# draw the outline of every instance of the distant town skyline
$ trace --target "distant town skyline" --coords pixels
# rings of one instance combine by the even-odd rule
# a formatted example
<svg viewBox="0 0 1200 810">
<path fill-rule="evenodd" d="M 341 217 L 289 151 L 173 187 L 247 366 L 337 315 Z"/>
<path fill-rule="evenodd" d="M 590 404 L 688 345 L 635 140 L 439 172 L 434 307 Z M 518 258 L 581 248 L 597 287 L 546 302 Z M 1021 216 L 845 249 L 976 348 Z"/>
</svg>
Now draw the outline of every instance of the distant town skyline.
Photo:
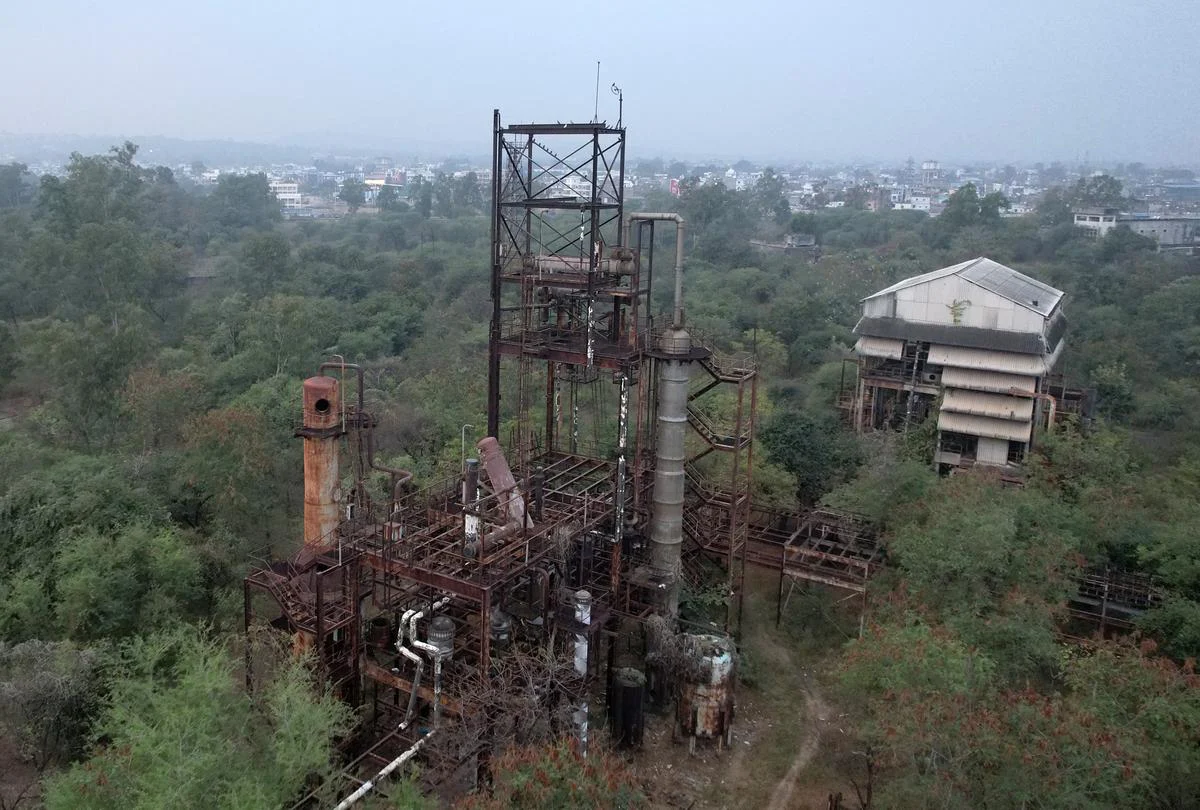
<svg viewBox="0 0 1200 810">
<path fill-rule="evenodd" d="M 117 0 L 100 8 L 66 0 L 11 4 L 0 32 L 0 133 L 91 133 L 116 139 L 146 133 L 194 140 L 219 139 L 320 148 L 378 148 L 430 154 L 486 154 L 493 106 L 509 121 L 591 119 L 595 108 L 596 59 L 601 61 L 599 114 L 612 123 L 618 116 L 611 84 L 622 87 L 632 156 L 761 161 L 870 162 L 935 159 L 959 162 L 1139 161 L 1157 165 L 1200 164 L 1200 61 L 1194 59 L 1187 34 L 1200 28 L 1200 4 L 1147 0 L 1136 4 L 1099 0 L 1085 6 L 1016 0 L 1003 4 L 950 2 L 825 4 L 753 2 L 735 6 L 698 0 L 681 11 L 616 0 L 594 9 L 595 25 L 621 23 L 596 37 L 585 12 L 560 4 L 389 4 L 371 0 L 343 7 L 305 2 L 245 4 L 222 0 L 182 8 L 149 0 Z"/>
</svg>

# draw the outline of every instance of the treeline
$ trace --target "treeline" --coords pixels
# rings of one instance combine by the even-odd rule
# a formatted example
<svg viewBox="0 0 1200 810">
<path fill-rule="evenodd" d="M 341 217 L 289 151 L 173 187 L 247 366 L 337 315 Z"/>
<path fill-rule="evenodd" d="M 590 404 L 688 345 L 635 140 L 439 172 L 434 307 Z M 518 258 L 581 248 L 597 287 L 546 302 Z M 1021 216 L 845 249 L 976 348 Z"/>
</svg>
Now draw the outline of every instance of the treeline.
<svg viewBox="0 0 1200 810">
<path fill-rule="evenodd" d="M 773 496 L 782 496 L 776 467 L 788 471 L 796 499 L 860 512 L 876 523 L 887 552 L 887 566 L 872 584 L 862 636 L 848 644 L 826 677 L 857 729 L 839 766 L 856 781 L 860 798 L 877 807 L 1195 807 L 1200 791 L 1200 682 L 1193 669 L 1200 646 L 1200 516 L 1195 500 L 1200 462 L 1194 337 L 1200 333 L 1200 268 L 1193 258 L 1158 254 L 1152 242 L 1120 228 L 1097 240 L 1070 224 L 1069 208 L 1122 195 L 1112 178 L 1095 178 L 1052 193 L 1035 217 L 1003 218 L 1004 200 L 963 187 L 937 219 L 909 211 L 822 210 L 785 219 L 773 216 L 762 186 L 742 194 L 717 186 L 688 187 L 674 204 L 698 227 L 688 272 L 689 321 L 725 342 L 756 347 L 769 384 L 761 438 L 771 464 L 764 471 Z M 832 408 L 839 385 L 853 385 L 852 369 L 843 374 L 861 298 L 897 280 L 978 256 L 987 256 L 1066 290 L 1069 327 L 1063 369 L 1069 384 L 1094 390 L 1099 418 L 1042 436 L 1026 466 L 1030 479 L 1018 489 L 982 472 L 940 479 L 930 471 L 934 425 L 915 426 L 905 437 L 860 439 L 845 432 Z M 1062 640 L 1072 629 L 1066 605 L 1082 570 L 1091 567 L 1149 574 L 1166 595 L 1163 603 L 1143 616 L 1133 640 L 1082 644 Z M 819 260 L 754 254 L 750 238 L 778 241 L 788 232 L 813 234 L 820 247 Z M 828 620 L 820 611 L 791 617 L 799 632 Z"/>
<path fill-rule="evenodd" d="M 1157 255 L 1148 241 L 1119 230 L 1092 241 L 1048 211 L 1043 218 L 1001 218 L 1002 201 L 961 189 L 944 216 L 837 209 L 792 216 L 770 172 L 749 192 L 686 183 L 681 197 L 652 194 L 629 208 L 682 211 L 689 229 L 686 299 L 689 324 L 725 349 L 753 351 L 764 369 L 757 496 L 789 503 L 824 501 L 874 515 L 890 549 L 890 565 L 872 590 L 871 625 L 846 651 L 841 677 L 890 806 L 970 806 L 1004 806 L 1008 789 L 1032 790 L 1052 775 L 1024 766 L 1023 757 L 1044 745 L 1062 747 L 1073 775 L 1040 806 L 1189 806 L 1181 797 L 1196 772 L 1195 697 L 1180 662 L 1200 651 L 1199 428 L 1192 407 L 1200 342 L 1200 286 L 1191 260 Z M 230 806 L 255 806 L 240 790 L 280 760 L 294 768 L 263 782 L 262 806 L 276 806 L 299 789 L 346 719 L 298 685 L 299 672 L 278 665 L 278 697 L 248 700 L 233 687 L 230 631 L 240 627 L 240 578 L 252 561 L 294 549 L 301 503 L 300 448 L 292 437 L 301 380 L 330 355 L 366 364 L 369 408 L 379 418 L 382 459 L 427 476 L 458 467 L 460 425 L 483 424 L 488 304 L 488 227 L 477 183 L 445 178 L 337 222 L 283 222 L 264 176 L 224 177 L 207 196 L 182 188 L 165 169 L 143 169 L 129 144 L 103 156 L 75 156 L 65 177 L 34 180 L 15 167 L 0 173 L 0 564 L 0 681 L 22 699 L 5 700 L 1 722 L 25 743 L 44 772 L 93 752 L 96 758 L 51 781 L 46 796 L 51 807 L 154 805 L 169 773 L 190 792 L 168 794 L 179 807 L 227 794 Z M 914 429 L 904 441 L 865 446 L 841 427 L 833 410 L 862 297 L 899 279 L 981 254 L 1066 289 L 1071 326 L 1065 364 L 1071 381 L 1097 389 L 1101 423 L 1043 441 L 1023 491 L 972 475 L 941 481 L 926 469 L 929 429 Z M 1122 566 L 1156 575 L 1172 595 L 1144 624 L 1165 656 L 1125 647 L 1071 655 L 1056 636 L 1073 572 L 1087 564 Z M 317 748 L 295 752 L 291 738 L 256 736 L 240 748 L 216 744 L 247 723 L 286 729 L 279 712 L 303 719 Z M 208 757 L 168 757 L 168 719 L 178 709 L 215 715 L 190 726 Z M 816 235 L 820 256 L 756 254 L 750 239 L 776 241 L 789 232 Z M 657 284 L 654 304 L 665 311 L 670 285 Z M 1122 675 L 1109 685 L 1097 682 L 1101 664 Z M 239 775 L 222 795 L 222 772 Z"/>
<path fill-rule="evenodd" d="M 167 169 L 144 169 L 135 162 L 136 148 L 128 143 L 102 156 L 74 156 L 64 177 L 32 179 L 17 165 L 0 172 L 0 487 L 0 722 L 32 769 L 23 787 L 35 791 L 39 776 L 94 750 L 95 758 L 47 782 L 45 800 L 51 807 L 280 806 L 331 763 L 332 744 L 348 720 L 329 699 L 310 690 L 302 666 L 281 665 L 264 694 L 248 700 L 233 681 L 241 616 L 241 578 L 251 564 L 294 551 L 302 502 L 300 447 L 293 437 L 301 380 L 332 355 L 369 364 L 368 403 L 383 424 L 379 440 L 382 459 L 429 474 L 457 454 L 459 425 L 483 422 L 487 320 L 486 219 L 466 212 L 451 219 L 425 218 L 418 206 L 330 222 L 285 223 L 263 175 L 223 176 L 208 195 L 180 186 Z M 15 781 L 0 788 L 3 807 L 15 799 Z M 302 738 L 271 737 L 270 728 L 294 729 Z"/>
</svg>

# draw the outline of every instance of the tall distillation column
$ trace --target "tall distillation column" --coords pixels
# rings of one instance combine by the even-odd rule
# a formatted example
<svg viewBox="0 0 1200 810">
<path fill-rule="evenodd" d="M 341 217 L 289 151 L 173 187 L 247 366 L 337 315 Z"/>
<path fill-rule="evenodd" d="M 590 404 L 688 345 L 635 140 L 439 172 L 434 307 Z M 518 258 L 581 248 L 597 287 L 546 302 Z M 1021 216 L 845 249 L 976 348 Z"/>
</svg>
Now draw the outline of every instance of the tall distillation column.
<svg viewBox="0 0 1200 810">
<path fill-rule="evenodd" d="M 678 615 L 685 487 L 685 437 L 687 429 L 687 407 L 692 363 L 689 358 L 691 339 L 687 331 L 678 326 L 665 331 L 660 348 L 666 356 L 658 360 L 656 453 L 650 533 L 652 566 L 657 574 L 665 579 L 667 589 L 664 612 L 672 621 Z"/>
</svg>

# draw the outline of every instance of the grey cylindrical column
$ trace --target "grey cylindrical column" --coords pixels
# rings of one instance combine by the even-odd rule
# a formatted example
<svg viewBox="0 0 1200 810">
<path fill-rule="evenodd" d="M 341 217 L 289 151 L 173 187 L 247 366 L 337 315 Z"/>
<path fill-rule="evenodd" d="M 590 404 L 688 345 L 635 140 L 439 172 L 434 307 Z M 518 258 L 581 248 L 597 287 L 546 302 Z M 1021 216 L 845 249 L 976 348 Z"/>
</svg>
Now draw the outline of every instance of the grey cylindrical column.
<svg viewBox="0 0 1200 810">
<path fill-rule="evenodd" d="M 665 612 L 672 619 L 678 614 L 680 558 L 683 539 L 683 511 L 685 488 L 685 436 L 687 428 L 687 409 L 691 363 L 688 359 L 664 359 L 659 362 L 657 401 L 656 457 L 653 496 L 653 506 L 650 529 L 652 565 L 660 575 L 667 577 L 669 582 Z M 687 356 L 690 349 L 690 335 L 682 329 L 671 329 L 663 337 L 663 349 L 670 354 Z"/>
</svg>

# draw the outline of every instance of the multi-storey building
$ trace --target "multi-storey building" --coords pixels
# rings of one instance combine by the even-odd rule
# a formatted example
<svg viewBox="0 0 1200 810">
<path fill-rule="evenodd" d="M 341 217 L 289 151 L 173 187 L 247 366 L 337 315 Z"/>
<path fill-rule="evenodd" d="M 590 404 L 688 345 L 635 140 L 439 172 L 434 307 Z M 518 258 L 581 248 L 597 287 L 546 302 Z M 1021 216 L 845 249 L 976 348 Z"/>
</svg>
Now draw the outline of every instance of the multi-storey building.
<svg viewBox="0 0 1200 810">
<path fill-rule="evenodd" d="M 1035 426 L 1054 418 L 1055 399 L 1049 392 L 1049 378 L 1061 354 L 1066 323 L 1062 308 L 1064 293 L 988 258 L 978 258 L 904 280 L 863 299 L 863 315 L 855 328 L 858 377 L 851 415 L 857 429 L 914 429 L 926 419 L 936 419 L 937 445 L 934 463 L 944 466 L 1019 464 L 1032 443 Z"/>
</svg>

